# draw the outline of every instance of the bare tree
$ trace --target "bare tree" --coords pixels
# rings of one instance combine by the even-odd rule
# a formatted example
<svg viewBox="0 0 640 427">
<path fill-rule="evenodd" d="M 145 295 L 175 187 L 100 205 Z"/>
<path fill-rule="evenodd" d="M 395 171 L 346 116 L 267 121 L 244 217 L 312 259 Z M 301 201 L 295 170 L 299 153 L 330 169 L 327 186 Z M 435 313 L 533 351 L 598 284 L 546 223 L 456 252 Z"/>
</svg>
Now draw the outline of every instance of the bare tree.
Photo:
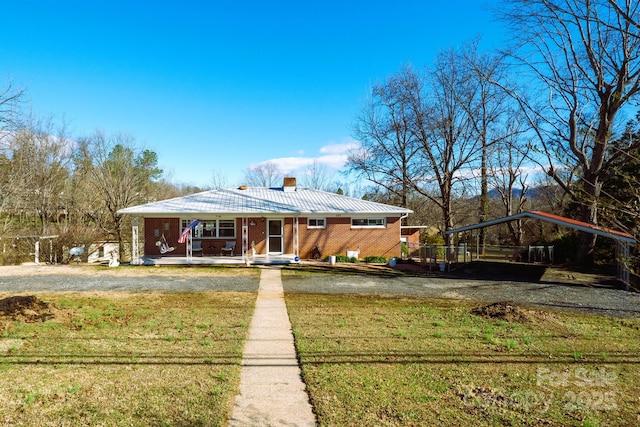
<svg viewBox="0 0 640 427">
<path fill-rule="evenodd" d="M 29 224 L 43 234 L 49 234 L 52 223 L 58 223 L 64 208 L 63 197 L 70 171 L 72 147 L 63 126 L 56 131 L 50 121 L 39 121 L 32 120 L 29 126 L 22 129 L 10 138 L 10 148 L 11 152 L 10 167 L 5 183 L 4 194 L 12 203 L 12 210 L 23 218 L 23 224 Z"/>
<path fill-rule="evenodd" d="M 630 24 L 636 28 L 635 36 L 640 38 L 640 17 L 629 13 L 632 11 L 628 0 L 607 0 L 610 5 L 615 9 L 617 13 L 630 23 Z"/>
<path fill-rule="evenodd" d="M 77 164 L 85 168 L 84 173 L 87 180 L 87 187 L 93 196 L 93 201 L 86 206 L 89 210 L 86 214 L 96 223 L 112 238 L 116 239 L 120 245 L 121 255 L 124 248 L 124 217 L 118 213 L 120 209 L 153 200 L 154 181 L 158 180 L 163 173 L 157 166 L 157 156 L 155 152 L 149 150 L 137 148 L 133 137 L 121 134 L 109 136 L 97 131 L 92 137 L 80 141 L 77 153 Z"/>
<path fill-rule="evenodd" d="M 212 172 L 211 181 L 211 185 L 213 189 L 221 189 L 229 187 L 231 185 L 227 176 L 220 170 L 215 170 Z"/>
<path fill-rule="evenodd" d="M 332 184 L 332 175 L 326 165 L 318 161 L 318 159 L 314 159 L 312 163 L 305 167 L 302 173 L 301 184 L 303 187 L 320 190 L 327 191 L 329 190 Z"/>
<path fill-rule="evenodd" d="M 454 213 L 453 202 L 456 196 L 463 193 L 465 182 L 470 178 L 470 170 L 479 158 L 481 143 L 477 137 L 468 106 L 474 99 L 478 88 L 468 70 L 460 60 L 459 54 L 453 50 L 448 50 L 439 54 L 433 67 L 427 70 L 428 80 L 415 76 L 407 80 L 406 94 L 413 116 L 413 122 L 411 128 L 413 136 L 420 145 L 423 175 L 417 180 L 413 181 L 415 190 L 435 203 L 442 211 L 443 233 L 454 227 Z M 447 235 L 447 245 L 451 244 L 451 235 Z"/>
<path fill-rule="evenodd" d="M 608 0 L 506 0 L 502 15 L 511 26 L 516 45 L 512 53 L 529 71 L 530 80 L 527 86 L 533 91 L 537 91 L 546 102 L 530 103 L 522 93 L 517 96 L 535 132 L 539 146 L 546 159 L 542 164 L 550 177 L 581 204 L 581 219 L 591 224 L 598 224 L 598 204 L 601 194 L 601 174 L 621 152 L 608 156 L 610 141 L 622 109 L 637 97 L 640 87 L 640 38 L 637 31 L 640 3 L 635 0 L 614 1 Z M 578 253 L 578 259 L 584 263 L 591 263 L 596 236 L 584 232 Z M 567 170 L 563 171 L 557 166 L 568 160 Z M 575 182 L 573 172 L 577 172 L 579 180 Z"/>
<path fill-rule="evenodd" d="M 492 82 L 503 78 L 504 66 L 497 56 L 481 54 L 477 52 L 477 42 L 472 42 L 457 51 L 452 49 L 441 52 L 433 65 L 422 74 L 407 66 L 380 86 L 374 87 L 372 97 L 364 106 L 354 126 L 354 135 L 361 143 L 361 148 L 351 153 L 348 164 L 349 170 L 384 188 L 390 193 L 400 195 L 402 205 L 407 206 L 410 193 L 415 192 L 433 203 L 441 210 L 442 232 L 454 227 L 454 201 L 466 194 L 468 181 L 474 179 L 473 169 L 478 168 L 483 170 L 482 176 L 485 201 L 487 197 L 486 150 L 505 138 L 504 129 L 498 130 L 507 121 L 506 96 L 504 90 Z M 482 208 L 482 219 L 486 219 L 488 204 Z"/>
<path fill-rule="evenodd" d="M 272 161 L 267 161 L 247 169 L 245 176 L 246 184 L 250 186 L 261 187 L 274 187 L 282 183 L 283 178 L 283 174 L 276 163 Z"/>
<path fill-rule="evenodd" d="M 2 215 L 13 205 L 13 200 L 11 196 L 16 190 L 13 186 L 13 171 L 12 160 L 15 134 L 12 132 L 17 130 L 18 114 L 18 108 L 24 96 L 24 90 L 14 88 L 12 84 L 9 83 L 0 88 L 0 214 L 4 218 L 4 223 L 2 227 L 2 235 L 6 232 L 7 227 L 11 224 L 11 216 Z"/>
<path fill-rule="evenodd" d="M 20 118 L 18 109 L 24 97 L 25 92 L 24 89 L 15 88 L 12 83 L 8 83 L 4 87 L 0 87 L 0 141 L 5 133 L 19 127 L 19 120 Z"/>
<path fill-rule="evenodd" d="M 502 144 L 496 145 L 492 151 L 488 162 L 489 174 L 488 172 L 490 186 L 498 192 L 502 204 L 504 217 L 524 212 L 527 201 L 528 183 L 529 176 L 525 171 L 530 149 L 520 138 L 520 132 L 514 130 L 508 132 L 509 138 Z M 507 223 L 512 245 L 521 246 L 523 237 L 523 228 L 522 219 Z M 510 124 L 517 126 L 517 121 Z"/>
<path fill-rule="evenodd" d="M 488 171 L 489 153 L 495 145 L 506 143 L 513 136 L 510 132 L 519 132 L 517 128 L 512 125 L 514 114 L 508 92 L 502 88 L 513 78 L 509 74 L 503 56 L 495 53 L 481 53 L 478 49 L 479 38 L 464 45 L 458 54 L 461 62 L 461 67 L 466 69 L 471 82 L 472 98 L 467 100 L 465 93 L 460 101 L 461 107 L 465 109 L 470 119 L 476 137 L 480 144 L 480 178 L 479 219 L 481 223 L 489 219 L 489 176 Z M 485 228 L 479 230 L 479 244 L 481 253 L 484 253 L 485 241 Z M 499 145 L 496 150 L 501 151 Z"/>
<path fill-rule="evenodd" d="M 411 106 L 407 99 L 407 90 L 418 89 L 412 86 L 417 75 L 410 67 L 406 67 L 397 74 L 392 76 L 384 83 L 373 87 L 371 97 L 364 105 L 353 126 L 354 137 L 360 142 L 360 146 L 349 153 L 347 165 L 348 170 L 384 188 L 390 193 L 399 195 L 401 207 L 407 207 L 411 183 L 420 173 L 418 159 L 421 148 L 412 133 L 413 112 L 410 110 Z"/>
</svg>

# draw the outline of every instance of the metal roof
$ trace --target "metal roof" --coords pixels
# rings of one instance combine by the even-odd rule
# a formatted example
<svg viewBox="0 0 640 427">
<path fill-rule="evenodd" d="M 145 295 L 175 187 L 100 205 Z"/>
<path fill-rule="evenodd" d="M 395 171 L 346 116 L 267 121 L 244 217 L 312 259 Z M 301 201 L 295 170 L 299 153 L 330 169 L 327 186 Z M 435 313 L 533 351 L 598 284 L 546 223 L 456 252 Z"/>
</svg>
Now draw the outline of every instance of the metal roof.
<svg viewBox="0 0 640 427">
<path fill-rule="evenodd" d="M 616 239 L 627 243 L 636 244 L 635 238 L 629 234 L 619 231 L 605 228 L 564 217 L 539 211 L 528 211 L 502 218 L 491 220 L 485 222 L 458 228 L 447 231 L 446 234 L 450 234 L 460 232 L 487 227 L 522 218 L 529 218 L 541 220 L 563 226 L 569 227 L 601 236 Z"/>
<path fill-rule="evenodd" d="M 305 188 L 290 188 L 292 189 L 251 187 L 244 189 L 240 188 L 212 190 L 166 200 L 121 209 L 117 213 L 145 216 L 179 216 L 224 215 L 296 215 L 300 214 L 323 215 L 349 214 L 353 215 L 366 214 L 388 215 L 392 216 L 410 214 L 411 210 L 390 205 L 367 201 L 333 193 Z"/>
</svg>

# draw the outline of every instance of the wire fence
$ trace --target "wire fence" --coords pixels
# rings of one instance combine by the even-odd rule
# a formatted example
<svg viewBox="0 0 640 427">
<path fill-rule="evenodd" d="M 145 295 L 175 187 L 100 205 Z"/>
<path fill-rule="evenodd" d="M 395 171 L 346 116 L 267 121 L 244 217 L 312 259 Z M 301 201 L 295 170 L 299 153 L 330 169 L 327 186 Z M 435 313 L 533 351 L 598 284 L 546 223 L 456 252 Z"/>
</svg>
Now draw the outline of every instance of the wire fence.
<svg viewBox="0 0 640 427">
<path fill-rule="evenodd" d="M 469 245 L 465 243 L 461 243 L 453 246 L 439 245 L 422 245 L 419 249 L 419 257 L 422 264 L 432 269 L 438 269 L 441 271 L 446 271 L 450 270 L 452 264 L 467 263 L 476 260 L 520 262 L 550 264 L 554 263 L 554 250 L 553 246 L 517 246 L 485 245 L 483 250 L 474 245 Z"/>
</svg>

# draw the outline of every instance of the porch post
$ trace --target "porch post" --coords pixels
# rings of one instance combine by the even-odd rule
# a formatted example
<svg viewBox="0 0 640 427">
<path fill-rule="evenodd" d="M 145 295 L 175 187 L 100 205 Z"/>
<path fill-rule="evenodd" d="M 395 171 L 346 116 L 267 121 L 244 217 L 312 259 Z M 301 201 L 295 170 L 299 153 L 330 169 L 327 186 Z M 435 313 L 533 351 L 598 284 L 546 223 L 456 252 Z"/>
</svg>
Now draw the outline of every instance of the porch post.
<svg viewBox="0 0 640 427">
<path fill-rule="evenodd" d="M 132 265 L 140 265 L 139 247 L 139 243 L 138 238 L 139 240 L 138 218 L 135 216 L 132 220 Z"/>
<path fill-rule="evenodd" d="M 190 227 L 187 235 L 186 238 L 186 259 L 188 263 L 192 263 L 192 230 Z"/>
<path fill-rule="evenodd" d="M 243 261 L 246 261 L 246 259 L 248 251 L 248 218 L 246 217 L 242 217 L 242 226 L 241 247 Z"/>
<path fill-rule="evenodd" d="M 293 218 L 293 246 L 294 254 L 299 257 L 299 228 L 298 230 L 299 224 L 299 216 L 298 218 L 297 216 Z"/>
</svg>

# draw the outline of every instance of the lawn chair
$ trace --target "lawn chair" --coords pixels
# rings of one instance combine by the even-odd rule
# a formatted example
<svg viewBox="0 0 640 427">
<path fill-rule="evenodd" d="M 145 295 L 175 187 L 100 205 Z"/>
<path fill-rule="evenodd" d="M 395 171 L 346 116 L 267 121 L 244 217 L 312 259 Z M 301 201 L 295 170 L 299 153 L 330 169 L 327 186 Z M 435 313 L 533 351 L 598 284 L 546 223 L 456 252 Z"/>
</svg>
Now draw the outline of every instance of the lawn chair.
<svg viewBox="0 0 640 427">
<path fill-rule="evenodd" d="M 226 251 L 227 252 L 232 256 L 235 248 L 236 242 L 234 241 L 226 241 L 225 246 L 221 248 L 222 253 L 223 255 Z"/>
<path fill-rule="evenodd" d="M 160 240 L 156 242 L 156 246 L 159 247 L 160 252 L 163 254 L 173 251 L 175 249 L 174 247 L 170 247 L 165 238 L 164 234 L 163 233 Z"/>
<path fill-rule="evenodd" d="M 202 240 L 195 240 L 193 241 L 192 242 L 192 254 L 198 252 L 200 253 L 200 256 L 203 256 Z"/>
</svg>

